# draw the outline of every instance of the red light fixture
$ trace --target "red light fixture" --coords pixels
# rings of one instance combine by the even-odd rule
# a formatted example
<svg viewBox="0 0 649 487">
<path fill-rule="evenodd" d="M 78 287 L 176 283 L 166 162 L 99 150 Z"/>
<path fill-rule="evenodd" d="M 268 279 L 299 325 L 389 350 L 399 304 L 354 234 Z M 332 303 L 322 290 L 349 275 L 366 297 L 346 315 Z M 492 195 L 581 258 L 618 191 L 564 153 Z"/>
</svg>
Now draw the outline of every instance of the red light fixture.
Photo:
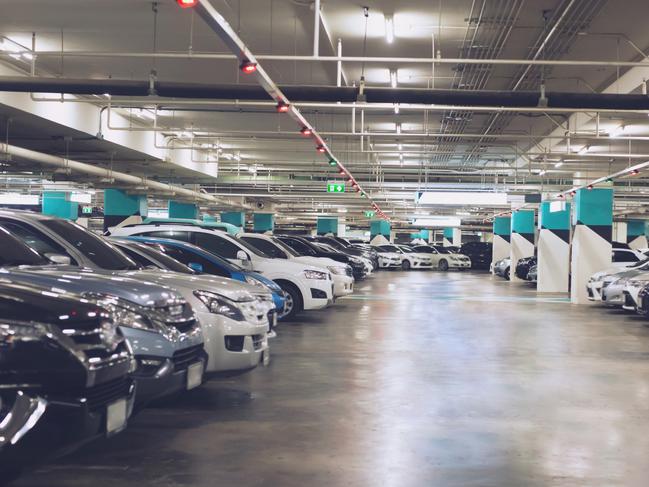
<svg viewBox="0 0 649 487">
<path fill-rule="evenodd" d="M 182 8 L 191 8 L 196 6 L 198 2 L 198 0 L 177 0 L 178 5 Z"/>
<path fill-rule="evenodd" d="M 559 194 L 558 197 L 558 198 L 563 199 L 564 197 L 564 195 L 563 194 Z"/>
<path fill-rule="evenodd" d="M 308 137 L 312 135 L 313 133 L 313 131 L 309 128 L 305 126 L 300 131 L 300 132 L 303 136 Z"/>
<path fill-rule="evenodd" d="M 257 64 L 249 61 L 250 60 L 245 59 L 241 62 L 240 66 L 240 70 L 245 74 L 252 74 L 256 72 L 257 70 Z"/>
<path fill-rule="evenodd" d="M 347 173 L 346 172 L 345 170 L 341 168 L 339 171 L 339 173 L 342 177 L 343 176 Z"/>
<path fill-rule="evenodd" d="M 316 148 L 317 152 L 321 153 L 325 153 L 326 151 L 325 147 L 322 145 L 318 145 Z"/>
<path fill-rule="evenodd" d="M 587 187 L 588 190 L 592 190 L 593 189 L 593 185 L 591 184 L 590 183 Z"/>
<path fill-rule="evenodd" d="M 635 169 L 631 171 L 630 174 L 634 176 L 639 174 L 640 172 L 639 170 Z"/>
<path fill-rule="evenodd" d="M 287 113 L 289 110 L 289 105 L 283 102 L 279 102 L 276 107 L 277 112 L 280 113 Z"/>
<path fill-rule="evenodd" d="M 574 190 L 570 192 L 570 195 L 574 197 L 576 194 L 576 190 L 575 192 Z"/>
</svg>

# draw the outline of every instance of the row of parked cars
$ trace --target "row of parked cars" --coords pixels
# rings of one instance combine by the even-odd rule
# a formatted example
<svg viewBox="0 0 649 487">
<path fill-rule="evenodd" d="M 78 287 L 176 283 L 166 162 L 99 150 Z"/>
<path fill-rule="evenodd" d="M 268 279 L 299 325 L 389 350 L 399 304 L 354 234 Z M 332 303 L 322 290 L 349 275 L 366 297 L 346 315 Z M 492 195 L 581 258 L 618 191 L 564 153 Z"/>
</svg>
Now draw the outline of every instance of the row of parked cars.
<svg viewBox="0 0 649 487">
<path fill-rule="evenodd" d="M 141 224 L 118 226 L 102 237 L 70 221 L 33 213 L 0 210 L 0 349 L 0 479 L 7 480 L 33 462 L 64 453 L 96 437 L 113 435 L 125 429 L 130 417 L 153 401 L 201 386 L 205 381 L 225 374 L 242 373 L 270 360 L 269 340 L 275 336 L 278 320 L 290 320 L 303 311 L 322 309 L 354 291 L 354 284 L 372 274 L 379 266 L 379 252 L 335 237 L 278 236 L 238 233 L 228 226 L 197 221 L 144 220 Z"/>
</svg>

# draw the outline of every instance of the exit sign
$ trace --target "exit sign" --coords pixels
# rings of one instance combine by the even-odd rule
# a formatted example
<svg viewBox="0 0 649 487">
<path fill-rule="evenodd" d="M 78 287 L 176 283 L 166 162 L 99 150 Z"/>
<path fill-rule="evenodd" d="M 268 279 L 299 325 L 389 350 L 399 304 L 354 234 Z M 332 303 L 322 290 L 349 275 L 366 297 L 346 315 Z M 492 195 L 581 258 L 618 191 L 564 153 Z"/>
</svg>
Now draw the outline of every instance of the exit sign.
<svg viewBox="0 0 649 487">
<path fill-rule="evenodd" d="M 373 218 L 375 216 L 375 212 L 373 211 L 365 211 L 365 217 L 368 218 Z"/>
<path fill-rule="evenodd" d="M 86 206 L 82 207 L 82 213 L 85 214 L 92 214 L 93 212 L 93 207 L 89 206 Z"/>
<path fill-rule="evenodd" d="M 328 183 L 327 186 L 327 192 L 330 193 L 344 193 L 345 191 L 345 184 L 343 183 Z"/>
</svg>

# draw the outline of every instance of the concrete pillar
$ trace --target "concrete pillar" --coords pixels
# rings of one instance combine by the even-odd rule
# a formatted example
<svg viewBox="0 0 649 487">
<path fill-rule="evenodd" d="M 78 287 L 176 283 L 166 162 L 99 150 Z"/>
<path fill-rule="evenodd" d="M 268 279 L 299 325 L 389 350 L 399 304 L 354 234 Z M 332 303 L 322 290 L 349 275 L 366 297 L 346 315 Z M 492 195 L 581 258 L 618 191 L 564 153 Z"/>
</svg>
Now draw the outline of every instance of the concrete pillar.
<svg viewBox="0 0 649 487">
<path fill-rule="evenodd" d="M 612 260 L 612 228 L 613 190 L 607 188 L 589 189 L 578 190 L 573 202 L 574 208 L 573 219 L 574 227 L 571 256 L 571 301 L 575 304 L 584 304 L 589 302 L 587 296 L 586 285 L 589 278 L 595 273 L 611 266 Z"/>
<path fill-rule="evenodd" d="M 42 214 L 54 216 L 75 221 L 78 217 L 78 208 L 79 206 L 77 202 L 70 201 L 70 192 L 60 192 L 62 191 L 52 192 L 43 192 L 42 205 Z"/>
<path fill-rule="evenodd" d="M 202 221 L 208 223 L 215 223 L 218 221 L 216 217 L 212 215 L 207 214 L 203 214 L 202 217 Z"/>
<path fill-rule="evenodd" d="M 245 212 L 221 212 L 221 221 L 224 223 L 228 223 L 234 225 L 243 229 L 245 226 Z"/>
<path fill-rule="evenodd" d="M 346 237 L 346 224 L 344 221 L 338 223 L 338 231 L 337 236 L 342 237 Z"/>
<path fill-rule="evenodd" d="M 274 230 L 274 213 L 253 213 L 253 230 L 258 233 L 271 232 Z"/>
<path fill-rule="evenodd" d="M 645 249 L 649 246 L 646 235 L 646 221 L 642 220 L 629 220 L 627 223 L 627 236 L 626 241 L 632 249 Z"/>
<path fill-rule="evenodd" d="M 612 241 L 616 242 L 627 243 L 627 222 L 614 222 L 612 230 Z"/>
<path fill-rule="evenodd" d="M 378 235 L 383 235 L 388 241 L 391 237 L 391 228 L 390 223 L 384 220 L 374 220 L 370 222 L 370 226 L 371 240 Z"/>
<path fill-rule="evenodd" d="M 493 224 L 493 240 L 492 259 L 492 263 L 496 262 L 510 256 L 511 217 L 495 217 Z"/>
<path fill-rule="evenodd" d="M 199 215 L 199 208 L 197 204 L 191 203 L 187 203 L 169 200 L 168 205 L 168 210 L 169 218 L 190 219 L 198 219 Z"/>
<path fill-rule="evenodd" d="M 548 201 L 541 203 L 538 226 L 539 230 L 538 251 L 538 260 L 537 291 L 549 293 L 567 293 L 569 289 L 570 251 L 570 204 L 565 202 L 556 202 L 552 204 Z"/>
<path fill-rule="evenodd" d="M 330 233 L 337 236 L 338 228 L 338 217 L 318 217 L 317 222 L 317 235 L 325 235 Z"/>
<path fill-rule="evenodd" d="M 447 227 L 443 229 L 443 245 L 444 247 L 453 246 L 453 230 L 455 230 L 451 227 Z"/>
<path fill-rule="evenodd" d="M 146 195 L 128 194 L 125 190 L 117 189 L 104 189 L 104 230 L 117 225 L 132 216 L 140 216 L 145 219 L 148 214 L 148 203 Z"/>
<path fill-rule="evenodd" d="M 515 275 L 515 271 L 517 264 L 520 259 L 530 257 L 534 255 L 535 247 L 535 210 L 517 210 L 513 212 L 511 222 L 510 256 L 511 260 L 510 275 L 511 282 L 522 280 Z"/>
</svg>

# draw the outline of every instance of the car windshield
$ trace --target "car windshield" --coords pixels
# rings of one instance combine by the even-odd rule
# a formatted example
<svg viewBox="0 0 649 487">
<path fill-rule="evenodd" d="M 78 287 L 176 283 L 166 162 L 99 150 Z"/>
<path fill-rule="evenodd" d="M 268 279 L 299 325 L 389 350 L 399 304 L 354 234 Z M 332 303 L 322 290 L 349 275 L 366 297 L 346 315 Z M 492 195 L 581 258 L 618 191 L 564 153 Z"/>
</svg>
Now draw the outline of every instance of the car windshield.
<svg viewBox="0 0 649 487">
<path fill-rule="evenodd" d="M 144 255 L 158 262 L 166 269 L 175 272 L 186 274 L 195 274 L 194 270 L 174 259 L 162 252 L 152 247 L 142 244 L 130 243 L 126 246 L 131 245 Z"/>
<path fill-rule="evenodd" d="M 247 242 L 239 238 L 235 238 L 237 239 L 232 239 L 234 240 L 243 247 L 244 247 L 249 251 L 254 254 L 260 257 L 267 258 L 273 258 Z"/>
<path fill-rule="evenodd" d="M 307 256 L 317 256 L 318 252 L 317 248 L 313 246 L 311 242 L 293 239 L 291 238 L 285 238 L 279 237 L 280 240 L 286 245 L 291 247 L 298 255 Z"/>
<path fill-rule="evenodd" d="M 399 248 L 402 252 L 407 253 L 415 253 L 414 249 L 411 248 L 406 246 L 399 246 Z"/>
<path fill-rule="evenodd" d="M 43 225 L 63 239 L 75 247 L 77 251 L 81 253 L 100 268 L 110 270 L 132 270 L 139 269 L 139 265 L 118 250 L 111 244 L 102 238 L 86 230 L 80 226 L 66 220 L 54 219 L 47 219 L 42 221 Z"/>
<path fill-rule="evenodd" d="M 377 248 L 381 250 L 380 251 L 386 252 L 401 253 L 401 251 L 398 247 L 391 245 L 384 245 Z"/>
<path fill-rule="evenodd" d="M 443 247 L 438 246 L 434 246 L 435 250 L 440 254 L 449 254 L 453 253 L 452 251 Z"/>
<path fill-rule="evenodd" d="M 319 242 L 330 246 L 337 249 L 344 249 L 345 247 L 344 245 L 332 238 L 328 237 L 320 237 L 318 240 Z"/>
<path fill-rule="evenodd" d="M 0 266 L 36 265 L 46 265 L 50 263 L 49 260 L 42 256 L 19 239 L 10 234 L 6 229 L 0 227 L 0 246 L 4 249 L 0 254 Z"/>
<path fill-rule="evenodd" d="M 276 238 L 272 238 L 272 242 L 283 250 L 290 255 L 294 257 L 298 257 L 301 255 L 298 253 L 279 239 L 275 237 Z"/>
<path fill-rule="evenodd" d="M 322 251 L 327 252 L 340 253 L 338 250 L 332 247 L 327 244 L 319 242 L 311 244 L 318 248 Z"/>
</svg>

